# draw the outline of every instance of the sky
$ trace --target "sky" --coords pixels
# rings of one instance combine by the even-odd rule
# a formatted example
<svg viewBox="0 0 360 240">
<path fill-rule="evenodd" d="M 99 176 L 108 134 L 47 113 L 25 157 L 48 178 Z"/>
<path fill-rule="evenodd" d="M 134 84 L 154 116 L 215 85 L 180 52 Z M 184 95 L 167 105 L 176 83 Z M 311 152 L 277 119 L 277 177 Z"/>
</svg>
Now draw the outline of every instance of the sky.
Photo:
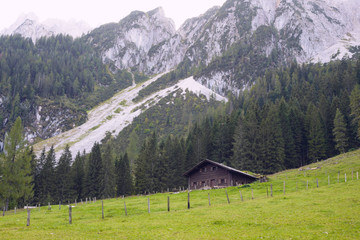
<svg viewBox="0 0 360 240">
<path fill-rule="evenodd" d="M 198 16 L 210 8 L 216 5 L 221 6 L 226 0 L 6 0 L 1 4 L 0 17 L 0 30 L 8 27 L 16 21 L 21 14 L 35 13 L 41 22 L 50 18 L 54 18 L 69 21 L 69 20 L 84 21 L 92 27 L 96 27 L 102 24 L 113 22 L 117 22 L 134 10 L 147 11 L 154 9 L 160 6 L 163 7 L 166 17 L 173 19 L 177 29 L 186 19 Z"/>
</svg>

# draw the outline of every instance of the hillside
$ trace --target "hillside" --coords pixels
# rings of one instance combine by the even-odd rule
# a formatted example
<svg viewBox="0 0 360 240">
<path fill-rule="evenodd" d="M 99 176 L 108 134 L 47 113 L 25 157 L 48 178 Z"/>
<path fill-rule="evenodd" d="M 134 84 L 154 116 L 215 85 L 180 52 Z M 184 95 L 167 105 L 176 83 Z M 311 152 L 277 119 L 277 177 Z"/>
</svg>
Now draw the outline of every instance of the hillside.
<svg viewBox="0 0 360 240">
<path fill-rule="evenodd" d="M 184 239 L 243 239 L 247 238 L 288 239 L 357 239 L 360 233 L 359 202 L 360 194 L 358 190 L 360 186 L 360 181 L 357 177 L 360 167 L 359 159 L 360 155 L 360 149 L 297 169 L 289 170 L 268 176 L 269 182 L 215 190 L 198 190 L 190 192 L 190 209 L 187 209 L 188 192 L 179 192 L 161 193 L 145 196 L 137 196 L 115 199 L 104 200 L 104 220 L 101 212 L 102 201 L 98 199 L 90 203 L 87 199 L 78 200 L 76 204 L 72 202 L 72 225 L 69 224 L 69 205 L 52 205 L 50 211 L 46 205 L 40 208 L 31 209 L 31 219 L 30 226 L 26 228 L 26 211 L 18 208 L 16 214 L 12 211 L 7 212 L 5 216 L 0 218 L 0 234 L 7 239 L 17 239 L 21 238 L 32 239 L 64 239 L 99 239 L 121 238 L 136 239 L 173 239 L 174 237 Z M 167 211 L 167 197 L 170 197 L 170 212 Z M 225 189 L 228 193 L 230 204 L 226 200 Z M 124 201 L 126 205 L 127 216 L 125 216 Z M 150 214 L 148 207 L 148 198 L 150 202 Z M 271 195 L 271 184 L 273 190 Z M 209 206 L 209 195 L 211 206 Z"/>
<path fill-rule="evenodd" d="M 213 92 L 209 89 L 194 81 L 192 77 L 180 81 L 175 85 L 155 92 L 138 102 L 132 100 L 138 96 L 139 91 L 157 80 L 163 75 L 161 74 L 149 80 L 136 85 L 133 81 L 133 85 L 121 91 L 108 100 L 100 104 L 88 112 L 88 119 L 84 124 L 51 138 L 34 145 L 35 152 L 39 154 L 43 148 L 49 149 L 53 145 L 57 153 L 58 158 L 67 144 L 69 145 L 73 156 L 80 152 L 85 151 L 89 153 L 94 143 L 105 138 L 107 133 L 111 133 L 111 135 L 116 136 L 127 126 L 131 124 L 134 118 L 138 116 L 149 108 L 157 104 L 163 98 L 169 95 L 174 95 L 179 89 L 181 95 L 185 94 L 185 90 L 191 91 L 200 96 L 200 94 L 206 96 L 205 101 L 210 101 L 210 97 L 213 93 L 215 101 L 227 101 L 225 98 Z M 175 103 L 167 103 L 172 105 Z"/>
</svg>

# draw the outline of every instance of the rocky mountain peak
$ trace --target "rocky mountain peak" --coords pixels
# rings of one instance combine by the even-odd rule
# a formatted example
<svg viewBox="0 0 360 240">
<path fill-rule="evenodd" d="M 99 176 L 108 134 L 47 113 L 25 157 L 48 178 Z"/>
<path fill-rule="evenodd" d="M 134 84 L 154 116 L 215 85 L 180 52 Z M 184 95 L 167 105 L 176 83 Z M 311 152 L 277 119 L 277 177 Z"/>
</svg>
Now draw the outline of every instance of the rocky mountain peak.
<svg viewBox="0 0 360 240">
<path fill-rule="evenodd" d="M 20 15 L 16 22 L 8 28 L 1 31 L 0 35 L 8 35 L 19 34 L 27 38 L 31 38 L 34 42 L 41 37 L 48 37 L 52 35 L 61 34 L 68 34 L 74 37 L 80 37 L 83 33 L 87 33 L 91 29 L 89 25 L 84 22 L 72 20 L 66 21 L 55 19 L 48 19 L 42 22 L 40 22 L 37 16 L 33 13 L 29 13 Z"/>
</svg>

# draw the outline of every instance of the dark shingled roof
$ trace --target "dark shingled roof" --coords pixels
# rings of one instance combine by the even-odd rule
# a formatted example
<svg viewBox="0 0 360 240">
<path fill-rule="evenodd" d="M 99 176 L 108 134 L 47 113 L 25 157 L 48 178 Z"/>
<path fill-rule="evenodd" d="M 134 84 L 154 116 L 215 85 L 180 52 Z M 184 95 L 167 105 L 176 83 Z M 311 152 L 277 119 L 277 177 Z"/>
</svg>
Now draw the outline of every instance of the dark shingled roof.
<svg viewBox="0 0 360 240">
<path fill-rule="evenodd" d="M 207 162 L 218 166 L 219 167 L 229 170 L 229 171 L 245 175 L 252 178 L 256 179 L 258 178 L 254 176 L 249 174 L 236 169 L 222 164 L 217 162 L 212 161 L 208 159 L 205 159 L 199 163 L 192 168 L 186 172 L 185 171 L 184 176 L 189 176 L 192 171 L 199 169 L 200 166 Z"/>
</svg>

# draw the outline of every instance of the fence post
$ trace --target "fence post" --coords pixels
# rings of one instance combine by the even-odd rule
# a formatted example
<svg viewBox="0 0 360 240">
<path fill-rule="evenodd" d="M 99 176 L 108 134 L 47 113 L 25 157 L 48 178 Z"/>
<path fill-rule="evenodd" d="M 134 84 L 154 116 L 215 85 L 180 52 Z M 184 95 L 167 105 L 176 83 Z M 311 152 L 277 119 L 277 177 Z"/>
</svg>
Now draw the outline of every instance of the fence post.
<svg viewBox="0 0 360 240">
<path fill-rule="evenodd" d="M 27 208 L 27 226 L 30 226 L 30 210 L 31 209 Z"/>
<path fill-rule="evenodd" d="M 241 191 L 242 190 L 239 190 L 241 199 L 241 201 L 243 201 L 243 197 Z"/>
<path fill-rule="evenodd" d="M 88 198 L 86 198 L 86 205 L 88 202 Z"/>
<path fill-rule="evenodd" d="M 69 206 L 69 224 L 72 224 L 72 207 L 70 203 Z"/>
<path fill-rule="evenodd" d="M 251 189 L 252 201 L 254 198 L 253 191 L 252 187 Z"/>
<path fill-rule="evenodd" d="M 148 203 L 148 213 L 150 213 L 150 201 L 149 196 L 147 200 L 149 201 L 147 201 Z"/>
<path fill-rule="evenodd" d="M 61 202 L 59 200 L 59 210 L 61 210 Z"/>
<path fill-rule="evenodd" d="M 127 212 L 126 203 L 124 199 L 124 206 L 125 212 L 125 216 L 127 216 Z"/>
<path fill-rule="evenodd" d="M 38 206 L 39 212 L 41 209 L 41 204 L 39 204 L 39 208 Z"/>
<path fill-rule="evenodd" d="M 318 177 L 316 180 L 317 185 L 317 189 L 319 186 L 318 181 Z"/>
<path fill-rule="evenodd" d="M 272 198 L 273 196 L 273 187 L 271 183 L 270 188 L 270 194 Z"/>
<path fill-rule="evenodd" d="M 210 195 L 210 193 L 208 193 L 208 198 L 209 206 L 211 206 Z"/>
<path fill-rule="evenodd" d="M 340 171 L 338 171 L 338 182 L 339 184 L 340 172 Z"/>
<path fill-rule="evenodd" d="M 308 190 L 308 179 L 307 181 L 306 190 Z"/>
<path fill-rule="evenodd" d="M 167 199 L 168 211 L 169 213 L 170 210 L 170 197 L 168 195 Z"/>
<path fill-rule="evenodd" d="M 225 191 L 227 198 L 228 204 L 230 204 L 229 196 L 228 195 L 227 190 L 225 190 Z"/>
<path fill-rule="evenodd" d="M 345 172 L 345 182 L 347 182 L 347 177 Z"/>
<path fill-rule="evenodd" d="M 75 206 L 77 206 L 77 199 L 75 199 Z"/>
<path fill-rule="evenodd" d="M 48 210 L 51 210 L 51 206 L 49 201 L 48 204 Z"/>
<path fill-rule="evenodd" d="M 104 208 L 103 199 L 102 202 L 102 219 L 104 219 Z"/>
<path fill-rule="evenodd" d="M 359 178 L 358 172 L 357 171 L 357 181 Z"/>
<path fill-rule="evenodd" d="M 190 209 L 190 193 L 188 191 L 188 209 Z"/>
<path fill-rule="evenodd" d="M 83 204 L 82 198 L 81 200 L 81 204 Z"/>
<path fill-rule="evenodd" d="M 330 185 L 330 175 L 328 175 L 328 185 Z"/>
<path fill-rule="evenodd" d="M 14 209 L 14 214 L 16 214 L 17 208 L 16 206 Z"/>
<path fill-rule="evenodd" d="M 286 190 L 286 185 L 284 184 L 286 184 L 284 180 L 283 187 L 283 193 L 285 196 L 285 190 L 286 192 L 285 188 Z"/>
<path fill-rule="evenodd" d="M 298 190 L 298 181 L 296 181 L 296 193 Z"/>
<path fill-rule="evenodd" d="M 267 196 L 268 197 L 269 196 L 268 191 L 268 186 L 266 186 Z"/>
<path fill-rule="evenodd" d="M 352 181 L 353 179 L 353 174 L 354 176 L 353 172 L 353 168 L 352 171 Z"/>
</svg>

